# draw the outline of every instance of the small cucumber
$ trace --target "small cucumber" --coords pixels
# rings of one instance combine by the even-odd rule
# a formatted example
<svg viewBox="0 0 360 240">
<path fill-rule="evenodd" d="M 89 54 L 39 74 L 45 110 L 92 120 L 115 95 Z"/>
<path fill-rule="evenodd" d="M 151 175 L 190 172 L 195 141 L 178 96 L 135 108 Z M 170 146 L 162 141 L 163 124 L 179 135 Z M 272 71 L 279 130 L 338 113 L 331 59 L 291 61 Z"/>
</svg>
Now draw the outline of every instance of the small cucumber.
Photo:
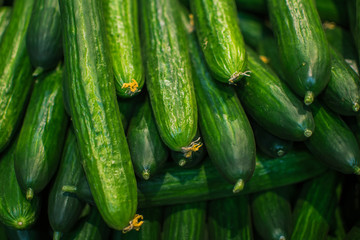
<svg viewBox="0 0 360 240">
<path fill-rule="evenodd" d="M 12 10 L 12 8 L 10 7 L 6 7 L 0 7 L 0 43 L 2 38 L 2 37 L 10 21 Z"/>
</svg>

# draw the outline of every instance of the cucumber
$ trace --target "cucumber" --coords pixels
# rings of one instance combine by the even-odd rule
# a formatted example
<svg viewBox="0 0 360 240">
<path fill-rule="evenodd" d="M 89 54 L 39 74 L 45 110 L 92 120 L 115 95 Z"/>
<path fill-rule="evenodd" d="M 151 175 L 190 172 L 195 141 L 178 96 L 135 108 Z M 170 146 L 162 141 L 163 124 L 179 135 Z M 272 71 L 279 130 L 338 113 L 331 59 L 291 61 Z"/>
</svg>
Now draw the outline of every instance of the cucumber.
<svg viewBox="0 0 360 240">
<path fill-rule="evenodd" d="M 126 98 L 128 99 L 122 98 L 118 98 L 119 112 L 120 110 L 121 119 L 125 134 L 128 130 L 128 127 L 132 117 L 133 117 L 134 113 L 140 106 L 144 101 L 145 95 L 146 94 L 142 93 L 135 98 Z"/>
<path fill-rule="evenodd" d="M 204 239 L 206 210 L 206 202 L 195 202 L 193 203 L 189 203 L 170 206 L 165 207 L 164 212 L 163 234 L 162 239 L 175 239 L 179 240 L 200 239 L 198 240 Z"/>
<path fill-rule="evenodd" d="M 323 92 L 321 97 L 323 102 L 328 107 L 333 111 L 339 114 L 348 116 L 352 116 L 357 115 L 360 108 L 360 81 L 359 77 L 355 71 L 349 66 L 344 58 L 337 51 L 330 47 L 330 50 L 332 59 L 331 78 L 328 85 Z"/>
<path fill-rule="evenodd" d="M 225 83 L 233 84 L 238 81 L 244 76 L 248 76 L 246 65 L 246 55 L 244 41 L 239 27 L 237 23 L 235 0 L 192 0 L 190 3 L 192 13 L 194 14 L 194 18 L 199 44 L 203 53 L 207 64 L 213 76 L 219 81 Z"/>
<path fill-rule="evenodd" d="M 137 206 L 136 180 L 124 131 L 117 102 L 110 62 L 107 56 L 106 40 L 103 29 L 102 7 L 100 1 L 90 0 L 84 0 L 78 1 L 64 0 L 59 2 L 63 29 L 63 43 L 66 69 L 65 86 L 68 86 L 69 102 L 71 115 L 83 167 L 97 206 L 101 215 L 106 223 L 112 228 L 120 230 L 127 226 L 134 217 Z"/>
<path fill-rule="evenodd" d="M 237 197 L 230 197 L 222 199 L 210 201 L 208 204 L 208 223 L 209 239 L 212 240 L 240 240 L 245 239 L 249 240 L 253 239 L 250 205 L 249 200 L 247 195 L 243 196 Z"/>
<path fill-rule="evenodd" d="M 137 1 L 129 0 L 103 0 L 103 15 L 105 19 L 106 29 L 106 35 L 110 53 L 115 80 L 115 85 L 117 93 L 120 97 L 130 97 L 141 91 L 145 81 L 140 44 L 138 25 L 138 10 Z"/>
<path fill-rule="evenodd" d="M 26 229 L 35 223 L 39 215 L 41 205 L 40 204 L 40 200 L 36 195 L 31 202 L 27 200 L 25 195 L 22 191 L 16 179 L 14 165 L 14 153 L 16 145 L 16 140 L 14 140 L 10 147 L 2 154 L 0 162 L 0 182 L 4 184 L 0 184 L 0 222 L 5 225 L 17 229 Z"/>
<path fill-rule="evenodd" d="M 248 65 L 251 72 L 251 77 L 244 79 L 237 88 L 238 96 L 246 111 L 258 124 L 275 136 L 292 141 L 303 141 L 310 137 L 313 132 L 315 127 L 313 117 L 310 111 L 304 105 L 291 91 L 286 84 L 282 83 L 269 67 L 265 65 L 253 51 L 247 48 L 248 58 Z"/>
<path fill-rule="evenodd" d="M 251 208 L 253 219 L 254 226 L 258 234 L 265 240 L 281 240 L 290 239 L 291 234 L 292 230 L 292 211 L 290 202 L 289 187 L 285 187 L 266 191 L 255 194 L 251 196 Z"/>
<path fill-rule="evenodd" d="M 50 191 L 48 202 L 48 216 L 51 227 L 54 232 L 54 239 L 59 239 L 61 233 L 69 232 L 74 226 L 76 224 L 84 206 L 84 205 L 78 198 L 62 192 L 62 185 L 77 185 L 84 173 L 80 162 L 76 139 L 72 128 L 69 128 L 64 148 L 62 155 L 62 159 L 59 168 L 55 181 Z"/>
<path fill-rule="evenodd" d="M 316 130 L 312 136 L 305 143 L 308 149 L 320 160 L 328 166 L 345 174 L 360 174 L 360 170 L 359 166 L 360 162 L 360 152 L 358 144 L 354 135 L 344 121 L 337 115 L 328 110 L 319 103 L 314 103 L 312 107 L 316 128 Z"/>
<path fill-rule="evenodd" d="M 37 194 L 45 188 L 55 173 L 60 159 L 66 132 L 65 130 L 68 123 L 68 119 L 64 107 L 61 89 L 62 74 L 61 67 L 49 74 L 40 75 L 35 84 L 26 113 L 15 152 L 15 170 L 17 179 L 22 189 L 26 194 L 27 199 L 31 200 L 34 194 Z"/>
<path fill-rule="evenodd" d="M 345 240 L 356 240 L 360 238 L 360 223 L 356 223 L 347 234 L 345 238 Z"/>
<path fill-rule="evenodd" d="M 11 139 L 21 121 L 21 117 L 24 111 L 33 81 L 32 80 L 32 69 L 26 48 L 25 41 L 26 31 L 30 18 L 32 9 L 34 4 L 34 0 L 17 0 L 14 4 L 10 22 L 1 40 L 0 45 L 0 111 L 2 116 L 0 120 L 0 152 L 2 152 L 10 142 Z"/>
<path fill-rule="evenodd" d="M 268 9 L 272 25 L 276 38 L 283 70 L 286 76 L 285 80 L 293 91 L 301 97 L 303 97 L 305 105 L 310 105 L 316 96 L 321 93 L 328 83 L 330 78 L 331 59 L 327 41 L 321 23 L 320 19 L 315 6 L 315 1 L 311 0 L 268 0 Z"/>
<path fill-rule="evenodd" d="M 55 68 L 62 57 L 62 47 L 61 22 L 59 4 L 57 0 L 35 0 L 35 3 L 26 35 L 26 45 L 32 65 L 36 68 L 34 75 L 37 75 L 43 71 Z"/>
<path fill-rule="evenodd" d="M 184 151 L 189 146 L 197 131 L 197 110 L 196 99 L 192 79 L 190 61 L 188 51 L 186 34 L 179 15 L 178 9 L 180 5 L 177 0 L 141 0 L 142 23 L 144 42 L 144 49 L 146 64 L 146 71 L 147 87 L 154 116 L 158 129 L 160 135 L 163 141 L 171 150 L 178 151 Z"/>
<path fill-rule="evenodd" d="M 261 151 L 270 157 L 281 157 L 285 155 L 289 151 L 292 149 L 293 143 L 292 141 L 287 141 L 279 138 L 273 135 L 264 129 L 260 126 L 254 121 L 252 121 L 251 124 L 254 133 L 255 139 L 257 146 L 260 150 Z"/>
<path fill-rule="evenodd" d="M 12 10 L 12 8 L 10 7 L 6 7 L 0 7 L 0 43 L 2 38 L 2 37 L 10 21 Z"/>
<path fill-rule="evenodd" d="M 156 125 L 148 98 L 145 101 L 137 110 L 130 122 L 129 129 L 127 135 L 127 139 L 134 168 L 135 174 L 140 178 L 147 180 L 158 172 L 162 168 L 168 157 L 169 153 L 167 148 L 160 138 Z"/>
<path fill-rule="evenodd" d="M 326 236 L 329 230 L 329 225 L 333 217 L 334 210 L 337 202 L 335 191 L 337 184 L 338 177 L 334 172 L 330 171 L 309 181 L 303 185 L 300 195 L 296 203 L 293 215 L 294 217 L 294 227 L 291 239 L 293 240 L 302 239 L 314 240 L 325 239 Z"/>
<path fill-rule="evenodd" d="M 237 97 L 234 89 L 230 86 L 226 86 L 212 79 L 203 59 L 194 34 L 188 33 L 191 60 L 193 65 L 193 70 L 195 90 L 198 104 L 199 118 L 199 124 L 205 145 L 210 158 L 214 164 L 228 181 L 234 184 L 234 193 L 241 191 L 245 184 L 251 177 L 255 168 L 255 141 L 250 124 L 238 98 Z"/>
</svg>

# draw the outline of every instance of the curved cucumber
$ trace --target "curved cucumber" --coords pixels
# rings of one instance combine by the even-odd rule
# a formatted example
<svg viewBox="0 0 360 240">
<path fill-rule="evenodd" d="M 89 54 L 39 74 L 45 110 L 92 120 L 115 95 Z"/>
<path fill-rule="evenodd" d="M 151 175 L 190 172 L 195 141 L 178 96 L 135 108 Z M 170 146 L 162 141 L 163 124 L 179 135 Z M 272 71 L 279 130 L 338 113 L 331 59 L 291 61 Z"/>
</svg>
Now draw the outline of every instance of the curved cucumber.
<svg viewBox="0 0 360 240">
<path fill-rule="evenodd" d="M 197 110 L 196 99 L 192 80 L 190 59 L 189 58 L 186 34 L 179 15 L 179 5 L 177 0 L 141 0 L 142 25 L 145 45 L 144 51 L 146 59 L 146 71 L 147 87 L 149 94 L 152 108 L 159 133 L 163 141 L 171 150 L 180 151 L 189 146 L 197 131 Z"/>
<path fill-rule="evenodd" d="M 127 226 L 134 217 L 137 206 L 136 180 L 126 139 L 122 124 L 119 110 L 116 100 L 116 96 L 110 62 L 107 56 L 106 40 L 103 29 L 102 6 L 98 0 L 63 0 L 59 2 L 63 27 L 63 41 L 66 70 L 65 85 L 69 87 L 69 105 L 83 167 L 98 209 L 105 222 L 112 228 L 120 230 Z"/>
<path fill-rule="evenodd" d="M 4 34 L 0 43 L 0 110 L 1 114 L 0 123 L 0 152 L 2 152 L 10 142 L 11 139 L 21 120 L 21 117 L 25 109 L 27 99 L 29 95 L 33 81 L 32 80 L 32 69 L 26 48 L 25 41 L 26 30 L 31 16 L 31 12 L 34 4 L 34 0 L 17 0 L 14 4 L 10 22 Z"/>
<path fill-rule="evenodd" d="M 41 75 L 35 84 L 20 133 L 19 138 L 15 152 L 15 169 L 17 178 L 20 185 L 29 200 L 32 199 L 34 193 L 36 194 L 42 191 L 47 185 L 56 171 L 60 159 L 68 122 L 68 118 L 64 109 L 63 98 L 61 90 L 62 72 L 60 67 L 49 74 Z"/>
<path fill-rule="evenodd" d="M 277 40 L 280 58 L 282 63 L 282 68 L 286 76 L 285 80 L 295 93 L 304 98 L 304 103 L 310 105 L 316 96 L 321 93 L 328 83 L 330 78 L 330 54 L 327 41 L 321 23 L 318 13 L 315 6 L 315 1 L 311 0 L 268 0 L 268 9 L 273 29 Z"/>
<path fill-rule="evenodd" d="M 129 127 L 127 135 L 127 139 L 129 146 L 131 157 L 136 175 L 140 178 L 147 180 L 152 176 L 156 174 L 163 166 L 167 159 L 169 154 L 167 148 L 160 138 L 156 125 L 148 98 L 147 97 L 143 104 L 137 111 L 134 116 L 131 120 Z"/>
<path fill-rule="evenodd" d="M 115 81 L 115 85 L 117 93 L 120 97 L 130 97 L 139 92 L 143 87 L 145 80 L 140 44 L 138 21 L 138 10 L 137 1 L 129 0 L 103 0 L 103 14 L 105 19 L 106 29 L 106 34 L 112 62 Z"/>
<path fill-rule="evenodd" d="M 27 30 L 26 41 L 26 45 L 32 65 L 37 68 L 34 74 L 38 74 L 44 70 L 55 68 L 62 57 L 62 46 L 61 23 L 59 4 L 57 0 L 36 0 L 29 25 Z"/>
<path fill-rule="evenodd" d="M 10 21 L 12 10 L 12 8 L 10 7 L 0 7 L 0 43 L 2 38 L 2 37 Z"/>
<path fill-rule="evenodd" d="M 196 31 L 201 49 L 204 54 L 204 57 L 209 68 L 215 79 L 225 83 L 233 84 L 243 77 L 247 75 L 246 68 L 246 55 L 244 41 L 239 27 L 237 21 L 235 0 L 192 0 L 190 2 L 192 12 L 194 16 Z"/>
</svg>

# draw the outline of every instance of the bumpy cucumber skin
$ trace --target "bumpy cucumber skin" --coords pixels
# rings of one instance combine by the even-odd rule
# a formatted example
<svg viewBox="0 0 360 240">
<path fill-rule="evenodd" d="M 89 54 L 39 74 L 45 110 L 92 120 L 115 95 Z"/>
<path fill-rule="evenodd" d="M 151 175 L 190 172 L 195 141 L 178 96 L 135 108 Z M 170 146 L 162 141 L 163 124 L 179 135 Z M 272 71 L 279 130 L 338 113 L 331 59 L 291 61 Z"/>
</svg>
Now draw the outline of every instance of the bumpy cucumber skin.
<svg viewBox="0 0 360 240">
<path fill-rule="evenodd" d="M 143 65 L 140 44 L 140 39 L 138 29 L 138 8 L 137 1 L 131 0 L 102 0 L 104 9 L 103 14 L 105 19 L 106 29 L 106 34 L 112 62 L 115 81 L 115 85 L 117 93 L 120 97 L 129 97 L 134 96 L 137 92 L 134 93 L 128 90 L 128 88 L 123 88 L 123 83 L 131 83 L 133 79 L 137 82 L 138 86 L 137 90 L 140 92 L 145 82 L 145 73 Z"/>
<path fill-rule="evenodd" d="M 164 212 L 163 235 L 163 239 L 176 239 L 180 240 L 199 239 L 203 239 L 204 237 L 205 226 L 206 206 L 206 202 L 194 202 L 196 203 L 191 203 L 169 206 L 165 207 Z"/>
<path fill-rule="evenodd" d="M 200 47 L 201 47 L 203 53 L 207 64 L 214 77 L 221 82 L 228 83 L 233 83 L 237 81 L 242 77 L 246 70 L 246 55 L 244 41 L 238 25 L 236 14 L 236 6 L 234 0 L 193 0 L 190 1 L 192 13 L 194 14 L 195 25 Z"/>
<path fill-rule="evenodd" d="M 10 7 L 1 7 L 0 10 L 0 42 L 1 42 L 2 37 L 10 21 L 12 10 L 12 8 Z"/>
<path fill-rule="evenodd" d="M 68 131 L 60 165 L 54 184 L 51 189 L 48 200 L 48 216 L 50 224 L 54 232 L 68 232 L 76 223 L 80 215 L 84 205 L 78 198 L 65 194 L 62 190 L 62 185 L 77 185 L 81 177 L 84 173 L 80 161 L 76 139 L 76 138 L 71 127 Z"/>
<path fill-rule="evenodd" d="M 272 134 L 281 138 L 292 141 L 305 141 L 309 136 L 307 132 L 311 135 L 315 128 L 315 126 L 312 114 L 290 89 L 283 83 L 279 79 L 268 66 L 266 66 L 252 50 L 247 48 L 248 60 L 248 67 L 252 73 L 250 77 L 244 79 L 237 88 L 238 96 L 246 111 L 257 123 Z"/>
<path fill-rule="evenodd" d="M 32 69 L 27 51 L 26 52 L 25 38 L 27 27 L 30 20 L 31 12 L 34 4 L 34 0 L 17 0 L 14 4 L 10 22 L 4 34 L 0 43 L 0 111 L 2 114 L 0 121 L 0 153 L 4 150 L 10 141 L 21 120 L 21 115 L 23 114 L 32 85 Z"/>
<path fill-rule="evenodd" d="M 41 68 L 47 70 L 56 67 L 62 56 L 62 37 L 60 12 L 58 0 L 36 0 L 29 25 L 27 30 L 26 39 L 26 45 L 32 65 L 37 68 Z"/>
<path fill-rule="evenodd" d="M 304 102 L 308 105 L 312 103 L 313 98 L 307 98 L 307 93 L 311 92 L 314 97 L 321 93 L 328 83 L 330 78 L 331 59 L 327 41 L 313 0 L 268 0 L 268 6 L 270 18 L 278 44 L 279 53 L 282 64 L 282 68 L 286 76 L 285 80 L 293 91 L 301 97 L 305 97 Z"/>
<path fill-rule="evenodd" d="M 359 173 L 360 155 L 359 147 L 355 137 L 345 122 L 336 114 L 316 102 L 312 105 L 312 110 L 316 127 L 316 131 L 314 133 L 305 143 L 308 149 L 323 162 L 328 166 L 345 174 Z"/>
<path fill-rule="evenodd" d="M 112 228 L 120 230 L 127 226 L 130 220 L 134 218 L 137 206 L 137 192 L 136 181 L 118 107 L 110 62 L 108 57 L 101 14 L 102 10 L 100 1 L 80 1 L 62 0 L 60 4 L 63 32 L 63 42 L 66 70 L 66 75 L 65 79 L 69 88 L 69 101 L 71 115 L 77 139 L 83 167 L 97 206 L 106 223 Z"/>
<path fill-rule="evenodd" d="M 141 7 L 142 23 L 144 42 L 144 49 L 146 65 L 146 74 L 147 88 L 149 93 L 151 104 L 158 130 L 163 141 L 171 150 L 177 151 L 181 151 L 183 147 L 189 146 L 197 131 L 197 107 L 191 71 L 191 65 L 188 50 L 186 34 L 179 15 L 179 5 L 177 1 L 173 0 L 141 0 Z"/>
<path fill-rule="evenodd" d="M 208 204 L 208 222 L 209 240 L 219 240 L 223 239 L 232 240 L 241 240 L 243 239 L 252 240 L 253 238 L 251 219 L 250 203 L 247 195 L 243 196 L 237 197 L 232 197 L 216 200 L 210 201 Z"/>
<path fill-rule="evenodd" d="M 16 140 L 14 140 L 12 144 L 2 156 L 0 162 L 0 182 L 4 184 L 0 184 L 0 220 L 3 224 L 12 228 L 19 229 L 26 229 L 35 223 L 39 215 L 40 211 L 40 199 L 36 196 L 30 201 L 27 200 L 18 183 L 15 175 L 14 162 L 14 153 L 16 145 Z"/>
</svg>

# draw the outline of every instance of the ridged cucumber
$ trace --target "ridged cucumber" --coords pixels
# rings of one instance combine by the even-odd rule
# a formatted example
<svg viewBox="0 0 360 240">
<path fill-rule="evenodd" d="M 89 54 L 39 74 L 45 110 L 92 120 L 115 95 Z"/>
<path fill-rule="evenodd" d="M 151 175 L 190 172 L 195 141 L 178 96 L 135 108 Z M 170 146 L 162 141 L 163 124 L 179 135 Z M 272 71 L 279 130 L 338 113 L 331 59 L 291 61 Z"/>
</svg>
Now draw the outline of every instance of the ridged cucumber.
<svg viewBox="0 0 360 240">
<path fill-rule="evenodd" d="M 12 10 L 12 8 L 11 7 L 7 7 L 5 6 L 0 8 L 0 43 L 2 38 L 2 37 L 10 21 Z"/>
</svg>

